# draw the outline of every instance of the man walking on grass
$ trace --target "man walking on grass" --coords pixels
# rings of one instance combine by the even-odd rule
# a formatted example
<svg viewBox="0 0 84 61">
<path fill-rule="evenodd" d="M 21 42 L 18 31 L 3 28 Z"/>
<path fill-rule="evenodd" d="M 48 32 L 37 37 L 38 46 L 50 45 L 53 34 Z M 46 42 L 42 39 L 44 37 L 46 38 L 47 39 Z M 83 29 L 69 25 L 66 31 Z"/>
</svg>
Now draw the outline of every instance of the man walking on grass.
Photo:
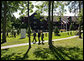
<svg viewBox="0 0 84 61">
<path fill-rule="evenodd" d="M 32 42 L 34 42 L 35 39 L 35 44 L 37 42 L 36 39 L 36 33 L 35 30 L 33 35 L 34 37 Z"/>
</svg>

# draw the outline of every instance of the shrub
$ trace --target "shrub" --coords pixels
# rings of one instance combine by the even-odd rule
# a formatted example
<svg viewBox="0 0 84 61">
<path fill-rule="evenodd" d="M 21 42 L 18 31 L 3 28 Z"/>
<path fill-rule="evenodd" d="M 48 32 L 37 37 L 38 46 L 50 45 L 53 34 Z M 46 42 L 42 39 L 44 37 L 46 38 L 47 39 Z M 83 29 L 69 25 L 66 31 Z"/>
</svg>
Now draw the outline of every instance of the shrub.
<svg viewBox="0 0 84 61">
<path fill-rule="evenodd" d="M 13 36 L 14 32 L 13 28 L 11 31 L 11 35 Z"/>
<path fill-rule="evenodd" d="M 73 22 L 72 24 L 71 22 L 70 28 L 71 32 L 70 33 L 72 36 L 72 30 L 74 30 Z"/>
<path fill-rule="evenodd" d="M 59 31 L 58 27 L 55 27 L 54 32 L 57 37 L 59 35 Z"/>
<path fill-rule="evenodd" d="M 66 33 L 69 35 L 69 32 Z"/>
<path fill-rule="evenodd" d="M 72 24 L 71 22 L 70 29 L 70 30 L 74 30 L 73 22 Z"/>
</svg>

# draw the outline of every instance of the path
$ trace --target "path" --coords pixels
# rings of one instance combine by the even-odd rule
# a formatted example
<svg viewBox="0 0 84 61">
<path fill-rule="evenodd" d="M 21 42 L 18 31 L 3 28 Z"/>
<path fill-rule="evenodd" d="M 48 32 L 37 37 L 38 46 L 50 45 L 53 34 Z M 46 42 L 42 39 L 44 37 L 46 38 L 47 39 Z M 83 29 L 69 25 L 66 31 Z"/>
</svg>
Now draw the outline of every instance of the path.
<svg viewBox="0 0 84 61">
<path fill-rule="evenodd" d="M 18 44 L 14 45 L 2 46 L 1 49 L 3 49 L 15 47 L 27 45 L 29 45 L 29 43 L 25 43 L 21 44 Z M 51 41 L 56 41 L 69 39 L 74 38 L 79 36 L 72 36 L 70 37 L 58 39 L 54 39 Z M 45 40 L 44 43 L 49 41 L 47 40 Z M 38 43 L 37 41 L 36 44 Z M 33 44 L 32 42 L 31 45 Z"/>
</svg>

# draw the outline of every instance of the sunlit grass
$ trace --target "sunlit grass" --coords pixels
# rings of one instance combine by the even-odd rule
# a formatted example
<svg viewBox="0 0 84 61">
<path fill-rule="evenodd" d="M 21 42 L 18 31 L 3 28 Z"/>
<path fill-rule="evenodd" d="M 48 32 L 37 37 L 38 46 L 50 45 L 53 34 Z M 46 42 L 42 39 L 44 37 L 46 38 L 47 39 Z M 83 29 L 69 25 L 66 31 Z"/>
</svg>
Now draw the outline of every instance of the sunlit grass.
<svg viewBox="0 0 84 61">
<path fill-rule="evenodd" d="M 16 35 L 16 38 L 12 37 L 11 36 L 9 32 L 9 37 L 7 37 L 7 42 L 0 45 L 3 46 L 16 44 L 27 43 L 29 42 L 29 38 L 28 37 L 26 33 L 26 38 L 22 39 L 20 39 L 21 35 L 22 34 Z M 74 36 L 75 35 L 73 31 L 72 35 L 68 35 L 67 32 L 60 32 L 60 34 L 59 32 L 60 36 L 55 36 L 53 32 L 52 36 L 52 40 L 53 39 L 66 38 L 67 37 Z M 48 40 L 49 38 L 49 34 L 47 32 L 47 37 L 45 36 L 45 32 L 44 35 L 44 40 Z M 31 35 L 31 43 L 33 40 L 33 32 Z M 36 37 L 37 42 L 38 40 L 38 34 L 36 34 L 37 36 Z M 2 39 L 2 35 L 1 33 L 1 37 Z M 40 37 L 40 39 L 41 39 L 41 38 Z"/>
<path fill-rule="evenodd" d="M 83 39 L 79 39 L 77 36 L 76 38 L 74 38 L 66 40 L 54 41 L 53 44 L 54 45 L 53 49 L 50 50 L 48 44 L 48 43 L 43 44 L 45 45 L 40 44 L 42 45 L 34 44 L 33 44 L 31 48 L 27 54 L 27 55 L 25 58 L 24 55 L 26 52 L 28 48 L 28 45 L 19 47 L 15 47 L 6 49 L 1 49 L 1 60 L 83 60 Z"/>
</svg>

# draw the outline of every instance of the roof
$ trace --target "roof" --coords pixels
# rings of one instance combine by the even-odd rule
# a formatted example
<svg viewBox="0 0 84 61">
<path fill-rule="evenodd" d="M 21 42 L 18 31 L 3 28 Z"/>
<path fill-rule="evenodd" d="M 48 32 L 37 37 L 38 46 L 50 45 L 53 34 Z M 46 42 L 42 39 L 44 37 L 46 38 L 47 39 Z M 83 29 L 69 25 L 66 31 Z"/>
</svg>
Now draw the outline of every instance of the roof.
<svg viewBox="0 0 84 61">
<path fill-rule="evenodd" d="M 69 21 L 68 18 L 69 17 L 71 16 L 64 16 L 62 16 L 61 19 L 63 21 Z M 76 19 L 77 16 L 72 16 L 71 15 L 72 21 L 75 22 L 77 21 L 77 17 Z M 57 22 L 58 21 L 57 18 L 58 17 L 60 16 L 53 16 L 53 22 Z"/>
<path fill-rule="evenodd" d="M 62 15 L 61 20 L 65 22 L 70 20 L 67 19 L 70 17 L 71 17 L 73 22 L 77 22 L 77 17 L 79 16 L 63 16 Z M 56 19 L 60 16 L 53 16 L 53 22 L 58 22 L 58 19 Z M 39 17 L 45 17 L 43 18 L 47 21 L 48 16 L 41 16 Z M 30 17 L 31 17 L 37 14 L 35 11 Z M 27 18 L 26 15 L 25 17 Z"/>
</svg>

